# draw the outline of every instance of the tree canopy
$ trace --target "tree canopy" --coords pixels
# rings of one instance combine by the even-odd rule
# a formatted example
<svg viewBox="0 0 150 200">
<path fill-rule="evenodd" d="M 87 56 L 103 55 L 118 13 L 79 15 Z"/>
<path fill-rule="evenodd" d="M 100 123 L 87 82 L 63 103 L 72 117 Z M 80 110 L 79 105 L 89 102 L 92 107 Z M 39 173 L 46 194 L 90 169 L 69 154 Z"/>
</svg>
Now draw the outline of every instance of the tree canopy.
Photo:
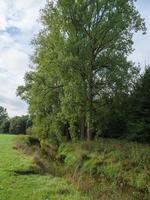
<svg viewBox="0 0 150 200">
<path fill-rule="evenodd" d="M 4 107 L 0 106 L 0 133 L 6 133 L 7 132 L 8 133 L 9 128 L 8 115 L 7 111 Z"/>
<path fill-rule="evenodd" d="M 134 90 L 130 97 L 129 102 L 130 103 L 129 106 L 130 109 L 128 126 L 129 132 L 129 137 L 130 137 L 137 141 L 148 142 L 150 142 L 150 100 L 149 102 L 150 96 L 150 66 L 147 66 L 146 70 L 145 70 L 144 74 L 142 74 L 136 85 Z"/>
<path fill-rule="evenodd" d="M 144 34 L 146 30 L 144 21 L 141 17 L 135 6 L 135 0 L 91 0 L 59 0 L 55 2 L 48 1 L 45 7 L 42 11 L 41 20 L 43 28 L 35 39 L 33 40 L 34 52 L 32 59 L 34 70 L 25 74 L 25 86 L 18 87 L 17 94 L 29 103 L 29 111 L 33 121 L 32 133 L 36 134 L 38 137 L 51 138 L 59 142 L 62 138 L 75 140 L 80 138 L 91 139 L 103 131 L 104 123 L 104 119 L 108 120 L 109 116 L 112 111 L 114 116 L 121 110 L 124 105 L 124 100 L 131 92 L 134 87 L 138 73 L 138 68 L 131 62 L 127 60 L 128 55 L 133 51 L 132 47 L 133 43 L 133 33 L 141 30 Z M 126 118 L 126 115 L 120 113 L 117 117 L 121 120 Z"/>
</svg>

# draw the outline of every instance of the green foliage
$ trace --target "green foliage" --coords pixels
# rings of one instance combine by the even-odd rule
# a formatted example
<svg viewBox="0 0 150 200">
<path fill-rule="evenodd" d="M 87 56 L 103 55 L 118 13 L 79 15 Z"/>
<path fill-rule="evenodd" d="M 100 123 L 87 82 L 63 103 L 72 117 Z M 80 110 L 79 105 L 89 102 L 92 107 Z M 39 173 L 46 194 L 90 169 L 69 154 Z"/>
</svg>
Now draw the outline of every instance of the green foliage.
<svg viewBox="0 0 150 200">
<path fill-rule="evenodd" d="M 29 125 L 28 116 L 23 116 L 21 117 L 17 116 L 15 117 L 10 119 L 9 133 L 12 134 L 25 134 L 26 132 L 26 130 L 30 124 Z"/>
<path fill-rule="evenodd" d="M 75 156 L 73 154 L 69 153 L 69 155 L 68 153 L 64 161 L 67 166 L 72 166 L 77 160 Z"/>
<path fill-rule="evenodd" d="M 8 117 L 7 111 L 4 107 L 0 106 L 0 123 L 3 119 L 7 119 Z"/>
<path fill-rule="evenodd" d="M 48 2 L 42 11 L 41 20 L 43 27 L 38 36 L 33 41 L 34 53 L 32 60 L 35 70 L 30 72 L 25 75 L 25 86 L 20 86 L 17 91 L 18 95 L 29 103 L 29 111 L 33 121 L 33 129 L 30 131 L 40 138 L 50 138 L 59 144 L 65 140 L 71 140 L 75 141 L 81 138 L 91 139 L 102 132 L 105 136 L 107 131 L 113 129 L 113 133 L 110 131 L 109 135 L 114 135 L 118 137 L 122 131 L 126 132 L 126 113 L 120 113 L 124 105 L 123 98 L 128 95 L 133 86 L 137 69 L 131 62 L 127 61 L 128 54 L 132 52 L 132 39 L 133 33 L 141 30 L 145 33 L 145 24 L 137 10 L 132 0 L 127 1 L 121 0 L 109 1 L 105 0 L 101 1 L 97 0 L 89 1 L 59 0 L 56 2 Z M 102 110 L 104 110 L 104 115 L 100 115 Z M 117 106 L 119 101 L 121 105 Z M 113 100 L 113 105 L 110 104 Z"/>
<path fill-rule="evenodd" d="M 91 196 L 91 199 L 99 199 L 100 197 L 103 199 L 113 199 L 117 200 L 124 199 L 122 200 L 131 199 L 142 199 L 149 200 L 150 190 L 149 166 L 150 162 L 150 146 L 143 144 L 139 144 L 122 140 L 108 139 L 100 139 L 99 141 L 87 142 L 73 143 L 59 146 L 58 155 L 64 155 L 64 159 L 68 157 L 72 162 L 72 158 L 75 157 L 77 162 L 65 163 L 67 167 L 67 177 L 70 172 L 71 179 L 74 184 L 79 183 L 81 184 L 80 188 L 83 192 L 85 187 L 90 184 L 90 189 L 85 191 Z"/>
<path fill-rule="evenodd" d="M 0 106 L 0 133 L 13 134 L 25 134 L 27 129 L 32 126 L 32 122 L 29 116 L 17 116 L 12 118 L 8 117 L 8 114 L 6 109 Z"/>
<path fill-rule="evenodd" d="M 7 118 L 6 121 L 5 119 L 1 125 L 0 132 L 3 133 L 7 133 L 5 134 L 9 133 L 10 122 Z"/>
<path fill-rule="evenodd" d="M 111 199 L 120 200 L 120 198 L 124 200 L 129 199 L 143 199 L 148 200 L 150 192 L 149 166 L 150 162 L 150 154 L 149 156 L 150 148 L 148 145 L 130 142 L 123 140 L 107 139 L 103 139 L 96 141 L 85 142 L 75 143 L 68 143 L 60 145 L 57 151 L 46 141 L 41 141 L 39 146 L 39 140 L 35 147 L 30 144 L 34 141 L 38 141 L 32 137 L 28 137 L 24 136 L 22 148 L 24 149 L 24 144 L 28 145 L 29 149 L 31 146 L 34 150 L 29 153 L 30 156 L 33 155 L 33 162 L 39 167 L 40 173 L 42 169 L 43 170 L 57 177 L 64 177 L 75 186 L 85 193 L 89 195 L 91 199 L 98 199 L 102 196 L 102 199 Z M 22 140 L 21 139 L 23 137 L 19 137 L 19 144 Z M 17 144 L 18 147 L 18 141 Z"/>
<path fill-rule="evenodd" d="M 150 101 L 149 103 L 150 95 L 149 91 L 150 89 L 150 67 L 147 67 L 147 68 L 144 73 L 139 79 L 131 95 L 130 100 L 129 109 L 130 107 L 130 113 L 128 122 L 129 136 L 130 139 L 142 142 L 150 142 Z"/>
<path fill-rule="evenodd" d="M 9 131 L 9 120 L 7 110 L 1 106 L 0 107 L 0 132 L 3 133 L 8 133 Z"/>
<path fill-rule="evenodd" d="M 120 169 L 120 165 L 116 164 L 111 164 L 108 166 L 104 167 L 103 172 L 106 176 L 108 176 L 112 178 L 117 178 L 119 175 Z"/>
</svg>

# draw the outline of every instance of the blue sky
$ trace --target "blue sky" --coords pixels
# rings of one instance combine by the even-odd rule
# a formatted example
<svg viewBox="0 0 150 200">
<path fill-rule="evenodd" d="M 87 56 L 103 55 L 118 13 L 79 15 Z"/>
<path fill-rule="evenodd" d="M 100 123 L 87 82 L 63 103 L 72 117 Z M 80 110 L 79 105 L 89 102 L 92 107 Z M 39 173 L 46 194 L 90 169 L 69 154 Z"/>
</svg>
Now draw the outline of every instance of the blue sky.
<svg viewBox="0 0 150 200">
<path fill-rule="evenodd" d="M 23 79 L 25 72 L 29 70 L 30 56 L 32 53 L 30 42 L 34 35 L 39 31 L 40 25 L 38 22 L 39 16 L 39 11 L 45 4 L 46 0 L 0 0 L 0 105 L 6 107 L 10 116 L 21 115 L 27 113 L 27 105 L 16 96 L 16 89 L 18 85 L 23 84 Z M 146 24 L 148 29 L 147 34 L 143 36 L 141 33 L 137 33 L 134 37 L 134 46 L 135 50 L 133 54 L 129 58 L 137 63 L 140 62 L 144 69 L 144 65 L 150 63 L 150 4 L 150 0 L 138 0 L 136 4 L 138 9 L 143 17 L 145 18 Z"/>
<path fill-rule="evenodd" d="M 147 34 L 145 35 L 140 34 L 142 33 L 138 33 L 134 35 L 134 47 L 135 51 L 133 53 L 129 58 L 136 62 L 137 63 L 139 62 L 141 65 L 143 69 L 145 65 L 150 64 L 150 31 L 150 0 L 137 0 L 136 5 L 142 17 L 146 19 L 145 20 L 147 28 Z"/>
</svg>

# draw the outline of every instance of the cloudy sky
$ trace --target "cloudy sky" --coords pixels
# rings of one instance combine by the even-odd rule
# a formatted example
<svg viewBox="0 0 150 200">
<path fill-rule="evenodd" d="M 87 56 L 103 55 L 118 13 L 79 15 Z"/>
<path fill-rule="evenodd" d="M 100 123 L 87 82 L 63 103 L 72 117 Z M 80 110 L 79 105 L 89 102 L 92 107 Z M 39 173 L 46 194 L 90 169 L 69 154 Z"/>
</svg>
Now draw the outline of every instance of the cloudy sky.
<svg viewBox="0 0 150 200">
<path fill-rule="evenodd" d="M 46 0 L 0 0 L 0 106 L 6 107 L 10 116 L 21 115 L 27 113 L 27 105 L 16 96 L 16 89 L 18 85 L 23 84 L 23 77 L 28 68 L 30 62 L 29 58 L 32 52 L 30 45 L 30 42 L 34 35 L 38 32 L 39 28 L 39 24 L 37 20 L 39 17 L 39 9 L 43 7 Z M 134 61 L 139 62 L 143 65 L 150 63 L 150 0 L 138 0 L 138 2 L 136 3 L 139 10 L 142 15 L 146 20 L 148 31 L 146 37 L 141 34 L 136 34 L 134 38 L 135 44 L 134 43 L 135 52 L 129 57 Z"/>
</svg>

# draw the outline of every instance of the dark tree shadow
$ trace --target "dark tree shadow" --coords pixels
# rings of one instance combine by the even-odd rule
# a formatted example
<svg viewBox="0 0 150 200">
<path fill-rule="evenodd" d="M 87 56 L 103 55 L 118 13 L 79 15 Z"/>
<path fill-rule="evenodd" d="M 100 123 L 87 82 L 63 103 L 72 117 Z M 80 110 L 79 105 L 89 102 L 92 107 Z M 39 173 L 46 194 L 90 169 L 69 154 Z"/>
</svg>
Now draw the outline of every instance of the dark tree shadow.
<svg viewBox="0 0 150 200">
<path fill-rule="evenodd" d="M 28 169 L 26 170 L 17 170 L 13 171 L 14 175 L 39 175 L 40 174 L 39 171 L 38 171 L 34 169 Z"/>
</svg>

